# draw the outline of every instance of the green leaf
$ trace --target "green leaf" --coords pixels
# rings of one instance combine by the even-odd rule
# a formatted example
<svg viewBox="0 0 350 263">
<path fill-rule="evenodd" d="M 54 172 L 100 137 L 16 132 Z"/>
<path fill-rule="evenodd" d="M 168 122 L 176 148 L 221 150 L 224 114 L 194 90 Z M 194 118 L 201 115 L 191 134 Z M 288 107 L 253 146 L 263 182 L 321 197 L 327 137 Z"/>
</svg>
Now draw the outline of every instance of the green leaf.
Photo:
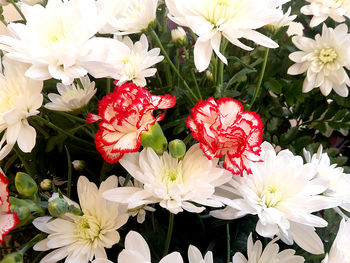
<svg viewBox="0 0 350 263">
<path fill-rule="evenodd" d="M 272 91 L 273 93 L 280 94 L 282 91 L 282 86 L 276 79 L 272 78 L 268 79 L 268 80 L 264 82 L 264 85 L 266 89 Z"/>
<path fill-rule="evenodd" d="M 291 128 L 285 133 L 281 135 L 281 144 L 284 145 L 288 144 L 290 142 L 296 138 L 298 132 L 298 128 L 296 127 L 292 127 L 294 128 Z"/>
</svg>

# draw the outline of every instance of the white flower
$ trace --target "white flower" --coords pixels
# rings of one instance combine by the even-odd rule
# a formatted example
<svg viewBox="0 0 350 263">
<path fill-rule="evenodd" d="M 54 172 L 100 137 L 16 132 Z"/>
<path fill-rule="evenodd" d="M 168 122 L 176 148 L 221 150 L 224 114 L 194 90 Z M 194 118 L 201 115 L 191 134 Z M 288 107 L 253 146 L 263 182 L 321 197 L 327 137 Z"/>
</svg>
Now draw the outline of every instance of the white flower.
<svg viewBox="0 0 350 263">
<path fill-rule="evenodd" d="M 163 56 L 159 56 L 160 50 L 159 48 L 148 50 L 149 46 L 147 38 L 143 33 L 138 41 L 133 44 L 132 40 L 128 37 L 124 37 L 122 42 L 129 48 L 124 52 L 120 58 L 120 60 L 115 62 L 115 66 L 116 66 L 114 78 L 118 80 L 118 85 L 121 85 L 127 81 L 131 81 L 137 85 L 142 87 L 146 86 L 146 77 L 150 77 L 156 74 L 157 69 L 152 67 L 157 63 L 163 60 L 164 58 Z"/>
<path fill-rule="evenodd" d="M 52 78 L 62 80 L 63 84 L 67 85 L 72 83 L 74 79 L 84 76 L 89 73 L 95 77 L 107 77 L 112 75 L 114 69 L 107 63 L 109 58 L 121 55 L 126 47 L 121 43 L 115 40 L 109 38 L 93 37 L 105 22 L 105 18 L 98 10 L 96 6 L 95 0 L 49 0 L 46 7 L 39 5 L 30 6 L 28 5 L 21 5 L 22 10 L 27 20 L 27 24 L 17 23 L 11 23 L 7 26 L 12 36 L 0 36 L 1 49 L 10 52 L 5 55 L 12 58 L 12 59 L 32 64 L 30 68 L 26 71 L 26 76 L 38 80 L 44 80 Z M 110 50 L 112 44 L 114 49 L 117 44 L 117 49 Z"/>
<path fill-rule="evenodd" d="M 57 83 L 57 89 L 60 95 L 52 93 L 48 94 L 48 98 L 52 101 L 46 104 L 45 103 L 45 108 L 52 110 L 59 111 L 65 111 L 70 112 L 81 108 L 87 105 L 92 97 L 94 96 L 97 90 L 95 87 L 95 82 L 90 82 L 89 76 L 81 77 L 80 79 L 82 87 L 74 84 L 70 85 L 65 85 L 61 83 Z"/>
<path fill-rule="evenodd" d="M 158 5 L 158 0 L 130 0 L 126 1 L 122 0 L 98 0 L 97 4 L 101 7 L 99 8 L 106 10 L 104 15 L 107 17 L 107 22 L 105 26 L 99 31 L 102 33 L 106 33 L 126 35 L 131 34 L 139 33 L 146 30 L 152 22 L 153 23 L 156 19 L 156 13 Z"/>
<path fill-rule="evenodd" d="M 118 204 L 109 202 L 102 198 L 102 192 L 117 186 L 117 176 L 110 176 L 106 181 L 102 182 L 99 189 L 85 177 L 81 176 L 78 181 L 77 191 L 83 216 L 78 216 L 67 212 L 63 217 L 55 219 L 54 220 L 50 217 L 39 217 L 33 221 L 34 226 L 43 232 L 48 233 L 48 237 L 35 245 L 33 250 L 42 251 L 46 251 L 52 249 L 56 249 L 39 261 L 42 263 L 48 263 L 57 262 L 66 257 L 65 263 L 72 262 L 87 263 L 94 258 L 107 258 L 105 248 L 110 248 L 115 244 L 119 242 L 119 234 L 116 230 L 126 223 L 128 216 Z"/>
<path fill-rule="evenodd" d="M 325 180 L 325 184 L 327 187 L 326 191 L 323 194 L 327 196 L 332 197 L 336 199 L 340 202 L 340 207 L 350 212 L 350 175 L 343 173 L 343 168 L 339 167 L 335 164 L 331 164 L 327 153 L 322 153 L 322 146 L 321 144 L 316 154 L 311 157 L 310 153 L 304 149 L 304 153 L 307 162 L 313 163 L 317 168 L 317 177 Z"/>
<path fill-rule="evenodd" d="M 344 22 L 345 20 L 344 16 L 350 18 L 350 0 L 305 0 L 311 4 L 309 5 L 303 6 L 300 11 L 306 15 L 314 15 L 310 22 L 310 27 L 314 27 L 320 24 L 325 21 L 329 16 L 335 21 L 339 23 Z"/>
<path fill-rule="evenodd" d="M 21 2 L 29 5 L 41 4 L 45 1 L 43 0 L 20 0 Z"/>
<path fill-rule="evenodd" d="M 295 250 L 291 249 L 286 250 L 279 252 L 279 246 L 275 243 L 277 239 L 276 238 L 268 243 L 264 250 L 262 250 L 262 244 L 260 240 L 256 241 L 253 245 L 252 232 L 248 238 L 247 247 L 248 261 L 241 252 L 236 252 L 232 259 L 232 263 L 302 263 L 306 260 L 303 257 L 295 255 Z"/>
<path fill-rule="evenodd" d="M 28 117 L 38 114 L 43 101 L 43 97 L 41 93 L 43 85 L 42 81 L 35 81 L 24 76 L 24 74 L 28 68 L 25 64 L 13 61 L 5 58 L 3 61 L 4 69 L 4 73 L 0 75 L 0 132 L 6 131 L 2 136 L 0 143 L 0 160 L 4 158 L 11 150 L 17 141 L 18 147 L 24 152 L 30 152 L 35 145 L 36 139 L 36 132 L 34 128 L 30 126 L 27 120 Z"/>
<path fill-rule="evenodd" d="M 150 251 L 147 243 L 142 236 L 138 233 L 134 231 L 130 231 L 127 235 L 125 239 L 125 249 L 121 251 L 118 257 L 118 263 L 151 263 L 151 258 Z M 184 263 L 181 256 L 179 252 L 174 252 L 162 258 L 159 263 Z"/>
<path fill-rule="evenodd" d="M 196 247 L 192 245 L 190 245 L 188 249 L 188 258 L 190 263 L 213 263 L 213 255 L 211 251 L 208 251 L 204 257 L 204 259 L 199 249 Z"/>
<path fill-rule="evenodd" d="M 282 7 L 281 7 L 277 9 L 281 12 L 282 12 L 283 15 L 282 16 L 279 20 L 272 24 L 275 28 L 279 28 L 287 26 L 289 26 L 293 20 L 298 16 L 296 15 L 294 15 L 290 16 L 291 11 L 291 7 L 290 6 L 285 14 L 284 15 L 283 12 Z"/>
<path fill-rule="evenodd" d="M 220 190 L 227 191 L 229 195 L 233 194 L 239 197 L 223 199 L 221 200 L 229 206 L 222 210 L 213 211 L 211 215 L 223 219 L 233 219 L 241 217 L 248 214 L 258 215 L 259 219 L 256 228 L 257 233 L 262 236 L 271 238 L 276 235 L 285 243 L 290 244 L 294 241 L 305 250 L 314 254 L 323 254 L 323 244 L 321 240 L 315 232 L 315 227 L 325 227 L 328 223 L 323 219 L 310 213 L 336 206 L 340 203 L 331 198 L 319 195 L 324 192 L 326 188 L 323 184 L 323 180 L 314 179 L 316 172 L 315 167 L 312 163 L 304 164 L 301 156 L 295 156 L 288 150 L 284 150 L 276 154 L 272 146 L 265 141 L 262 145 L 262 152 L 261 157 L 263 162 L 252 163 L 252 174 L 241 177 L 236 177 L 230 182 L 230 186 L 225 186 Z M 222 194 L 223 198 L 228 195 Z"/>
<path fill-rule="evenodd" d="M 211 58 L 213 50 L 222 61 L 227 64 L 227 60 L 220 51 L 220 46 L 222 35 L 232 43 L 246 50 L 253 50 L 238 40 L 240 38 L 245 38 L 253 41 L 260 45 L 272 48 L 279 47 L 273 40 L 254 30 L 269 24 L 271 24 L 279 19 L 282 14 L 276 9 L 282 1 L 264 0 L 257 1 L 253 0 L 244 0 L 240 1 L 230 0 L 166 0 L 166 4 L 169 10 L 169 18 L 179 25 L 191 28 L 199 37 L 196 42 L 194 49 L 194 59 L 196 68 L 201 72 L 208 68 Z"/>
<path fill-rule="evenodd" d="M 350 254 L 350 220 L 346 221 L 342 218 L 338 232 L 330 251 L 326 256 L 322 263 L 347 263 L 349 262 Z"/>
<path fill-rule="evenodd" d="M 303 35 L 304 25 L 303 27 L 302 23 L 298 22 L 290 22 L 287 32 L 287 35 L 290 36 L 296 35 L 297 36 L 301 36 Z"/>
<path fill-rule="evenodd" d="M 146 211 L 154 212 L 156 210 L 152 207 L 147 205 L 142 205 L 144 206 L 137 207 L 133 209 L 127 211 L 129 215 L 133 217 L 137 216 L 137 222 L 141 224 L 145 221 Z M 130 182 L 132 181 L 130 179 L 125 186 L 128 187 L 135 187 L 142 188 L 143 186 L 143 184 L 134 179 L 134 183 Z M 120 186 L 124 186 L 125 180 L 126 179 L 122 177 L 118 177 Z"/>
<path fill-rule="evenodd" d="M 323 95 L 326 96 L 330 93 L 332 89 L 339 95 L 343 97 L 348 97 L 348 90 L 347 85 L 350 85 L 350 80 L 344 68 L 350 69 L 350 59 L 349 55 L 350 49 L 350 34 L 348 34 L 348 27 L 344 24 L 340 24 L 334 29 L 323 26 L 322 35 L 317 34 L 315 39 L 299 36 L 292 37 L 293 44 L 302 51 L 293 52 L 289 56 L 289 58 L 296 63 L 288 69 L 288 74 L 295 75 L 308 72 L 303 84 L 303 92 L 308 92 L 317 87 L 319 87 Z"/>
<path fill-rule="evenodd" d="M 130 153 L 125 155 L 120 161 L 121 165 L 137 180 L 144 185 L 141 187 L 121 187 L 107 191 L 102 196 L 108 200 L 128 204 L 128 209 L 133 209 L 148 204 L 159 202 L 161 206 L 167 209 L 172 213 L 176 214 L 184 209 L 190 212 L 199 213 L 206 209 L 202 206 L 196 206 L 193 203 L 215 207 L 221 207 L 222 203 L 215 200 L 214 191 L 215 187 L 219 186 L 227 182 L 231 178 L 231 174 L 224 169 L 217 167 L 218 159 L 208 160 L 203 153 L 198 143 L 189 149 L 182 161 L 172 157 L 166 152 L 160 157 L 150 148 L 146 148 L 140 153 Z"/>
</svg>

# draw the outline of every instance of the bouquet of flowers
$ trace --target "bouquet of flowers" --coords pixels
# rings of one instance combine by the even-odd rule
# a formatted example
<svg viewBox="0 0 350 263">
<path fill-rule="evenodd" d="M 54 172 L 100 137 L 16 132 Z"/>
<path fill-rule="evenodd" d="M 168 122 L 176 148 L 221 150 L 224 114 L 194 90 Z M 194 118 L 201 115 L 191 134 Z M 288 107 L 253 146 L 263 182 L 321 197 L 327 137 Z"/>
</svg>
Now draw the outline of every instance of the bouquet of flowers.
<svg viewBox="0 0 350 263">
<path fill-rule="evenodd" d="M 27 0 L 0 0 L 0 20 L 7 27 L 8 35 L 0 35 L 1 64 L 0 89 L 0 249 L 1 263 L 89 263 L 183 263 L 300 263 L 304 262 L 347 263 L 350 257 L 350 176 L 349 157 L 350 102 L 348 96 L 350 62 L 349 1 L 342 0 Z M 7 22 L 1 11 L 4 5 L 12 5 L 21 17 L 19 21 Z"/>
</svg>

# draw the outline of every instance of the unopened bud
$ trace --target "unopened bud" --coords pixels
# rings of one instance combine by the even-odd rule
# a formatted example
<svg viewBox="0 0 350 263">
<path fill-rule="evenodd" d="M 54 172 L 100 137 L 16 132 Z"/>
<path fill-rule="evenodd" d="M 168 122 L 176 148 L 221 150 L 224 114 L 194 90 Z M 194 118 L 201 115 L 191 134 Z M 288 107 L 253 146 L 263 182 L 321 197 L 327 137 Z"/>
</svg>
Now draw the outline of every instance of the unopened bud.
<svg viewBox="0 0 350 263">
<path fill-rule="evenodd" d="M 86 166 L 86 162 L 82 160 L 75 160 L 72 162 L 73 168 L 77 171 L 82 171 L 84 170 Z"/>
<path fill-rule="evenodd" d="M 171 31 L 171 34 L 172 42 L 176 44 L 177 45 L 181 46 L 185 46 L 187 43 L 187 36 L 185 31 L 182 27 L 178 27 L 178 28 Z"/>
<path fill-rule="evenodd" d="M 175 158 L 181 159 L 185 154 L 186 152 L 186 146 L 182 140 L 176 139 L 169 143 L 169 151 L 172 157 Z"/>
<path fill-rule="evenodd" d="M 68 205 L 67 201 L 62 198 L 57 198 L 48 203 L 48 210 L 51 216 L 54 217 L 60 217 L 64 215 L 65 213 L 69 212 L 70 208 L 69 203 Z"/>
<path fill-rule="evenodd" d="M 42 190 L 47 191 L 51 189 L 52 187 L 52 180 L 50 179 L 44 179 L 40 184 L 40 186 Z"/>
<path fill-rule="evenodd" d="M 4 257 L 0 262 L 1 263 L 21 263 L 25 262 L 23 260 L 23 256 L 22 254 L 18 252 L 14 252 L 14 253 L 9 254 Z"/>
<path fill-rule="evenodd" d="M 15 212 L 20 220 L 20 222 L 17 226 L 17 228 L 31 223 L 35 218 L 35 217 L 42 216 L 45 214 L 43 208 L 31 200 L 27 199 L 24 200 L 10 196 L 9 201 L 11 204 L 10 208 L 11 212 Z"/>
<path fill-rule="evenodd" d="M 163 154 L 163 153 L 167 148 L 167 139 L 166 139 L 162 130 L 157 121 L 155 124 L 150 126 L 149 131 L 145 132 L 142 133 L 141 138 L 141 145 L 144 147 L 150 147 L 159 155 Z"/>
<path fill-rule="evenodd" d="M 208 69 L 206 72 L 206 76 L 209 81 L 213 81 L 214 79 L 212 72 L 211 73 Z"/>
<path fill-rule="evenodd" d="M 36 183 L 32 177 L 31 176 L 27 174 L 22 172 L 18 172 L 16 175 L 15 180 L 15 185 L 18 192 L 21 196 L 28 198 L 33 198 L 34 194 L 35 196 L 38 190 L 38 187 Z"/>
</svg>

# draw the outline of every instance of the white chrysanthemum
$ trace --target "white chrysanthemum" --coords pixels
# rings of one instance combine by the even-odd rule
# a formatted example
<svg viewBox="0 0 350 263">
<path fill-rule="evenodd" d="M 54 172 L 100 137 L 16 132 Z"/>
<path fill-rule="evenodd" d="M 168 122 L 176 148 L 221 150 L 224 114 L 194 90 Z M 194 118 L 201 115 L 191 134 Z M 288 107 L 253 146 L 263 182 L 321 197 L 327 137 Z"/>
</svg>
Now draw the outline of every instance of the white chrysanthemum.
<svg viewBox="0 0 350 263">
<path fill-rule="evenodd" d="M 345 219 L 342 219 L 338 232 L 330 251 L 326 256 L 322 263 L 348 263 L 350 258 L 350 221 L 345 221 Z"/>
<path fill-rule="evenodd" d="M 294 241 L 305 250 L 314 254 L 323 254 L 323 244 L 321 240 L 315 232 L 315 227 L 323 227 L 327 226 L 327 221 L 310 213 L 336 206 L 340 203 L 331 198 L 319 195 L 327 189 L 323 184 L 323 180 L 315 179 L 316 171 L 313 163 L 303 164 L 303 159 L 299 156 L 295 156 L 288 150 L 284 150 L 276 154 L 272 146 L 265 141 L 262 145 L 262 150 L 261 157 L 263 162 L 252 163 L 252 174 L 241 177 L 234 177 L 229 186 L 224 186 L 220 191 L 227 191 L 228 195 L 223 194 L 222 201 L 228 205 L 225 209 L 213 211 L 212 215 L 219 218 L 226 219 L 233 219 L 241 217 L 248 214 L 257 215 L 259 218 L 256 228 L 257 233 L 262 236 L 271 238 L 277 235 L 284 242 L 291 245 Z M 226 197 L 233 194 L 239 197 L 231 199 Z"/>
<path fill-rule="evenodd" d="M 276 43 L 269 38 L 255 30 L 269 24 L 271 24 L 281 18 L 281 14 L 277 9 L 284 1 L 262 0 L 258 1 L 252 0 L 244 0 L 240 1 L 234 0 L 166 0 L 166 4 L 169 10 L 169 18 L 179 25 L 191 28 L 195 34 L 199 35 L 194 48 L 194 59 L 196 68 L 201 72 L 208 68 L 211 58 L 213 50 L 222 61 L 227 64 L 227 60 L 220 52 L 220 46 L 222 35 L 232 43 L 246 50 L 253 50 L 238 40 L 242 37 L 253 41 L 260 45 L 272 48 L 279 47 Z"/>
<path fill-rule="evenodd" d="M 93 37 L 105 22 L 105 17 L 103 17 L 103 12 L 98 12 L 96 5 L 95 0 L 49 0 L 46 7 L 39 5 L 30 6 L 25 4 L 21 5 L 22 10 L 27 20 L 27 24 L 17 23 L 11 23 L 7 26 L 12 36 L 0 36 L 1 49 L 10 52 L 5 55 L 12 58 L 12 59 L 32 64 L 30 68 L 26 71 L 26 76 L 38 80 L 44 80 L 52 78 L 59 79 L 66 85 L 71 84 L 75 78 L 79 78 L 89 73 L 95 77 L 107 77 L 112 75 L 113 69 L 107 62 L 110 57 L 120 56 L 126 48 L 122 43 L 109 38 Z M 110 45 L 118 45 L 116 49 L 111 50 Z"/>
<path fill-rule="evenodd" d="M 298 16 L 296 15 L 292 15 L 290 16 L 291 11 L 291 7 L 290 6 L 285 14 L 283 14 L 283 12 L 282 8 L 281 6 L 278 10 L 284 15 L 282 15 L 281 19 L 280 19 L 271 25 L 274 26 L 276 28 L 280 28 L 282 27 L 289 26 L 293 20 Z"/>
<path fill-rule="evenodd" d="M 350 80 L 344 68 L 350 69 L 350 34 L 348 34 L 348 29 L 345 24 L 341 24 L 334 29 L 323 26 L 322 35 L 316 35 L 315 39 L 299 36 L 292 37 L 293 44 L 302 51 L 290 53 L 289 58 L 296 63 L 288 69 L 288 74 L 295 75 L 308 72 L 303 84 L 303 92 L 308 92 L 317 87 L 319 87 L 323 95 L 326 96 L 330 93 L 332 89 L 339 95 L 344 97 L 348 97 L 348 90 L 347 85 L 350 85 Z"/>
<path fill-rule="evenodd" d="M 13 61 L 5 58 L 3 62 L 4 67 L 2 75 L 0 72 L 0 133 L 4 131 L 0 143 L 0 160 L 4 158 L 11 150 L 17 141 L 18 147 L 24 152 L 30 152 L 35 145 L 36 139 L 36 132 L 34 128 L 30 126 L 27 120 L 28 117 L 38 114 L 43 101 L 43 97 L 41 93 L 43 85 L 42 81 L 35 81 L 24 76 L 24 74 L 28 68 L 25 64 Z"/>
<path fill-rule="evenodd" d="M 300 11 L 306 15 L 313 15 L 313 16 L 310 22 L 310 27 L 314 27 L 320 24 L 325 21 L 329 16 L 336 22 L 340 23 L 345 21 L 345 16 L 350 18 L 350 0 L 305 0 L 311 4 L 309 5 L 303 6 Z"/>
<path fill-rule="evenodd" d="M 322 153 L 322 146 L 321 144 L 316 154 L 311 157 L 310 153 L 304 149 L 304 154 L 307 162 L 313 163 L 317 168 L 317 177 L 325 180 L 325 184 L 327 187 L 326 191 L 323 194 L 337 199 L 340 203 L 340 207 L 350 212 L 350 175 L 343 173 L 343 168 L 339 167 L 335 164 L 330 164 L 330 159 L 327 153 Z"/>
<path fill-rule="evenodd" d="M 303 257 L 295 255 L 295 250 L 289 249 L 279 252 L 279 246 L 275 243 L 277 238 L 273 240 L 268 243 L 264 250 L 262 250 L 262 244 L 260 240 L 253 243 L 252 234 L 250 234 L 248 238 L 247 247 L 248 261 L 241 252 L 236 252 L 232 259 L 232 263 L 302 263 L 306 260 Z"/>
<path fill-rule="evenodd" d="M 158 0 L 130 0 L 126 1 L 122 0 L 98 0 L 97 4 L 99 5 L 101 9 L 106 10 L 105 16 L 107 17 L 107 24 L 99 31 L 102 33 L 107 33 L 125 35 L 139 33 L 147 29 L 151 23 L 153 23 L 156 19 L 156 13 L 158 5 Z"/>
<path fill-rule="evenodd" d="M 164 59 L 164 56 L 159 56 L 160 50 L 159 48 L 148 50 L 149 46 L 147 38 L 144 34 L 142 34 L 139 41 L 135 42 L 135 45 L 129 37 L 124 37 L 122 42 L 129 48 L 125 51 L 120 60 L 115 63 L 116 68 L 114 77 L 118 80 L 118 86 L 128 81 L 131 81 L 137 85 L 143 87 L 147 85 L 145 77 L 150 77 L 156 74 L 157 69 L 151 67 Z"/>
<path fill-rule="evenodd" d="M 125 239 L 125 249 L 119 254 L 117 263 L 151 263 L 151 256 L 149 248 L 147 243 L 142 236 L 138 233 L 134 231 L 130 231 L 127 235 Z M 207 252 L 204 258 L 198 248 L 190 244 L 188 251 L 188 257 L 190 263 L 213 263 L 213 256 L 211 251 Z M 183 259 L 179 252 L 174 252 L 162 258 L 159 263 L 183 263 Z M 92 262 L 95 263 L 112 263 L 114 262 L 104 259 L 97 259 Z"/>
<path fill-rule="evenodd" d="M 182 161 L 172 157 L 166 152 L 160 157 L 150 148 L 146 148 L 140 153 L 130 153 L 125 155 L 120 161 L 121 165 L 137 180 L 144 185 L 141 187 L 121 187 L 107 191 L 102 196 L 108 200 L 128 204 L 128 209 L 133 209 L 148 204 L 159 202 L 161 206 L 176 214 L 184 209 L 190 212 L 199 213 L 206 209 L 202 206 L 196 206 L 193 203 L 215 207 L 221 207 L 222 203 L 215 200 L 214 189 L 230 180 L 231 175 L 227 170 L 217 167 L 218 159 L 208 160 L 203 153 L 198 143 L 189 149 Z"/>
<path fill-rule="evenodd" d="M 95 87 L 95 82 L 91 82 L 88 76 L 87 76 L 80 78 L 82 87 L 74 84 L 70 85 L 65 85 L 61 83 L 57 83 L 57 89 L 60 95 L 52 93 L 48 94 L 48 98 L 52 101 L 46 104 L 45 103 L 45 108 L 52 110 L 59 111 L 64 111 L 68 112 L 80 109 L 88 104 L 90 100 L 95 94 L 97 90 Z"/>
<path fill-rule="evenodd" d="M 153 212 L 155 211 L 155 208 L 152 207 L 147 205 L 143 205 L 143 206 L 138 207 L 127 211 L 129 215 L 133 217 L 137 216 L 137 222 L 141 224 L 145 221 L 146 211 Z M 120 186 L 133 187 L 142 188 L 143 186 L 143 184 L 134 179 L 134 183 L 129 180 L 126 185 L 124 185 L 125 181 L 125 178 L 123 177 L 119 177 L 119 182 Z"/>
<path fill-rule="evenodd" d="M 78 181 L 77 191 L 83 216 L 67 213 L 62 217 L 53 220 L 51 217 L 40 217 L 34 220 L 33 224 L 41 231 L 49 234 L 47 238 L 41 241 L 34 246 L 34 250 L 41 251 L 54 250 L 43 258 L 40 262 L 45 263 L 57 262 L 66 257 L 65 262 L 72 262 L 87 263 L 95 258 L 107 258 L 105 248 L 111 248 L 114 244 L 118 243 L 120 238 L 117 229 L 126 223 L 128 216 L 123 208 L 118 204 L 109 202 L 102 198 L 102 193 L 107 190 L 117 186 L 117 176 L 110 176 L 106 181 L 102 182 L 99 189 L 85 177 L 81 176 Z"/>
</svg>

